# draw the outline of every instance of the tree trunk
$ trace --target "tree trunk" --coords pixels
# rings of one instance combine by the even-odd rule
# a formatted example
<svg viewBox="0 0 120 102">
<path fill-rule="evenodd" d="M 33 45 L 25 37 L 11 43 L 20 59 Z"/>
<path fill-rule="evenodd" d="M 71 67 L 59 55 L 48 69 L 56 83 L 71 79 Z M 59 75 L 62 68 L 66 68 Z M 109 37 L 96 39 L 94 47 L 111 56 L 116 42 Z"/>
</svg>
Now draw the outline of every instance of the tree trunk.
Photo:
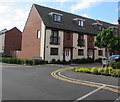
<svg viewBox="0 0 120 102">
<path fill-rule="evenodd" d="M 107 60 L 110 55 L 110 52 L 108 48 L 107 49 Z"/>
</svg>

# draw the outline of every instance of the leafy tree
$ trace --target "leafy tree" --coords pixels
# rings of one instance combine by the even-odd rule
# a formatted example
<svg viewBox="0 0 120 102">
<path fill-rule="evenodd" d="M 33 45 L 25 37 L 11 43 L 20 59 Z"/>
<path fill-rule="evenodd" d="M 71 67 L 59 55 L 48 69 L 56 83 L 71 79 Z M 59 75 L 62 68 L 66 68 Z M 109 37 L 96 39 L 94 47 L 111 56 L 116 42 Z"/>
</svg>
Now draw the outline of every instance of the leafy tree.
<svg viewBox="0 0 120 102">
<path fill-rule="evenodd" d="M 113 51 L 111 50 L 116 50 L 120 49 L 120 43 L 118 35 L 114 33 L 115 32 L 111 29 L 105 29 L 101 32 L 97 34 L 99 35 L 96 36 L 96 42 L 95 40 L 94 45 L 100 48 L 107 48 L 108 52 Z"/>
</svg>

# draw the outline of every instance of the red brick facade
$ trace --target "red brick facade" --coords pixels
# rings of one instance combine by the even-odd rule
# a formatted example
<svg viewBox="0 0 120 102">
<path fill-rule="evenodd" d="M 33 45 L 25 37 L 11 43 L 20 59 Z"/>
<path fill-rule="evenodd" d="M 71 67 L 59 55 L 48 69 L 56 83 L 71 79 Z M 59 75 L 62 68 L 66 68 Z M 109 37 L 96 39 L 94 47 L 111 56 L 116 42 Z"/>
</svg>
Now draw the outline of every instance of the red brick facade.
<svg viewBox="0 0 120 102">
<path fill-rule="evenodd" d="M 12 53 L 12 51 L 21 50 L 21 46 L 22 36 L 22 34 L 20 30 L 19 31 L 16 27 L 10 30 L 5 33 L 5 41 L 4 50 L 4 54 L 9 56 L 13 56 Z"/>
<path fill-rule="evenodd" d="M 73 58 L 73 33 L 71 32 L 64 32 L 63 39 L 63 53 L 64 51 L 63 55 L 63 59 L 65 59 L 65 48 L 70 48 L 71 54 L 71 61 Z M 70 35 L 70 39 L 68 41 L 67 37 L 67 33 L 71 34 Z"/>
<path fill-rule="evenodd" d="M 20 58 L 25 59 L 32 59 L 34 55 L 34 57 L 39 57 L 40 55 L 40 39 L 37 38 L 37 34 L 38 30 L 41 30 L 41 23 L 40 18 L 34 6 L 33 6 L 31 10 L 27 21 L 22 35 L 23 35 L 22 40 L 22 48 L 20 56 Z"/>
<path fill-rule="evenodd" d="M 94 36 L 89 36 L 88 34 L 87 39 L 87 47 L 90 48 L 94 48 L 93 41 L 94 43 Z"/>
</svg>

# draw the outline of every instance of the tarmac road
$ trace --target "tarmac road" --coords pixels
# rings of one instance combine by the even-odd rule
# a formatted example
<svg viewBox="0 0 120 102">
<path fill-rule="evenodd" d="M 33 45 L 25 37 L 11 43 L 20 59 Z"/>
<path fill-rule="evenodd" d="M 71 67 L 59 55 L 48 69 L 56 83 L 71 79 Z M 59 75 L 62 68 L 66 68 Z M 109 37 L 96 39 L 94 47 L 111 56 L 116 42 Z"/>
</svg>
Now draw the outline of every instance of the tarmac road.
<svg viewBox="0 0 120 102">
<path fill-rule="evenodd" d="M 55 101 L 59 100 L 59 102 L 63 102 L 68 100 L 68 102 L 72 102 L 74 101 L 76 102 L 82 100 L 93 102 L 98 102 L 96 101 L 100 100 L 104 102 L 117 102 L 116 98 L 117 99 L 119 98 L 119 94 L 116 92 L 115 92 L 108 90 L 102 88 L 105 86 L 96 87 L 88 86 L 88 85 L 72 83 L 67 81 L 60 80 L 59 78 L 56 78 L 51 75 L 52 72 L 59 69 L 70 67 L 71 66 L 53 65 L 48 65 L 32 66 L 12 65 L 7 64 L 3 64 L 2 67 L 2 100 L 38 100 L 42 102 L 44 100 L 50 100 Z M 68 72 L 64 72 L 61 74 L 68 76 L 66 77 L 71 77 L 83 80 L 88 80 L 89 78 L 89 81 L 99 82 L 98 78 L 93 75 L 89 76 L 86 74 L 82 75 L 83 73 L 78 75 L 78 73 L 70 72 L 66 71 Z M 118 78 L 105 77 L 105 78 L 100 80 L 100 83 L 104 83 L 106 82 L 107 84 L 118 85 Z M 84 66 L 88 67 L 92 65 L 87 64 L 85 65 L 78 65 L 82 67 Z M 99 65 L 95 66 L 98 67 L 98 66 Z"/>
</svg>

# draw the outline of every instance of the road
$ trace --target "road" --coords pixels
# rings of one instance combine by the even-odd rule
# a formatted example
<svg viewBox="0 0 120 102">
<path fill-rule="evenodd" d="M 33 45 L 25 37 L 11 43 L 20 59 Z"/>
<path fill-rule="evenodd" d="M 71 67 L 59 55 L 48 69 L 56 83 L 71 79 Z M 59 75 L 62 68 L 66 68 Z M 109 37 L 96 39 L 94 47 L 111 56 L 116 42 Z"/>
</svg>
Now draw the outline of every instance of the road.
<svg viewBox="0 0 120 102">
<path fill-rule="evenodd" d="M 89 102 L 91 99 L 91 102 L 95 102 L 98 100 L 100 100 L 106 102 L 118 102 L 115 100 L 119 98 L 119 97 L 118 93 L 113 91 L 107 90 L 103 88 L 105 86 L 96 87 L 83 84 L 79 83 L 80 84 L 74 83 L 73 83 L 63 80 L 58 79 L 60 78 L 54 77 L 51 74 L 51 73 L 57 70 L 69 67 L 71 67 L 72 66 L 54 65 L 47 65 L 33 66 L 13 65 L 6 64 L 2 64 L 2 100 L 38 100 L 42 102 L 44 100 L 53 100 L 55 101 L 60 100 L 60 102 L 65 102 L 62 100 L 65 100 L 69 102 L 73 102 L 74 100 L 76 102 L 80 100 L 85 100 Z M 82 80 L 86 80 L 99 83 L 99 80 L 94 76 L 90 76 L 86 74 L 82 75 L 83 73 L 78 75 L 78 73 L 77 73 L 65 71 L 62 74 L 67 76 L 68 77 L 78 78 Z M 113 78 L 106 76 L 104 76 L 108 78 L 101 79 L 100 82 L 101 83 L 111 84 L 116 86 L 118 82 L 118 78 Z M 80 65 L 80 67 L 90 66 L 94 66 L 92 65 L 90 65 L 86 64 L 88 65 Z M 96 68 L 98 66 L 97 64 Z"/>
</svg>

